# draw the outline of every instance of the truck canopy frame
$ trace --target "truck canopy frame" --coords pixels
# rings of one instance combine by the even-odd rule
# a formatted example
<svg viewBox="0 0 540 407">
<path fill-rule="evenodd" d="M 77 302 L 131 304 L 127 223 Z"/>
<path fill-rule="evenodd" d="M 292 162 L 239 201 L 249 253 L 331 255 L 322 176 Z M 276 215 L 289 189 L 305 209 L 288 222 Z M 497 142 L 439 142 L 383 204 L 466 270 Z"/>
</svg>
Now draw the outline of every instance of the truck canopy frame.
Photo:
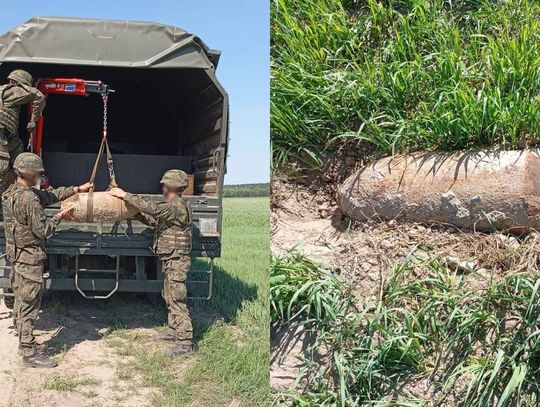
<svg viewBox="0 0 540 407">
<path fill-rule="evenodd" d="M 228 147 L 228 96 L 214 74 L 220 58 L 220 51 L 211 49 L 198 37 L 180 28 L 151 22 L 59 17 L 33 17 L 0 37 L 0 78 L 5 77 L 14 68 L 26 69 L 35 77 L 83 77 L 90 80 L 102 80 L 119 89 L 111 100 L 110 142 L 119 144 L 120 148 L 112 153 L 135 154 L 140 152 L 122 150 L 121 144 L 125 145 L 127 137 L 143 139 L 153 132 L 164 134 L 174 127 L 182 140 L 179 144 L 170 138 L 164 141 L 163 148 L 177 149 L 171 155 L 180 154 L 196 161 L 182 168 L 189 171 L 190 165 L 195 173 L 197 194 L 220 196 L 225 172 Z M 45 112 L 47 116 L 46 132 L 62 142 L 59 128 L 73 128 L 81 121 L 80 112 L 87 111 L 100 112 L 96 108 L 100 101 L 90 99 L 59 102 L 63 95 L 54 95 Z M 98 118 L 79 128 L 77 151 L 64 151 L 91 154 L 98 150 L 92 147 L 101 126 Z M 120 116 L 124 130 L 130 116 L 137 119 L 123 136 L 116 133 L 114 115 Z M 159 110 L 169 113 L 154 121 L 156 130 L 144 118 L 157 118 Z M 167 155 L 144 146 L 144 153 Z M 152 100 L 144 110 L 140 108 L 146 97 Z M 140 189 L 136 184 L 134 192 L 150 193 L 154 191 Z M 21 122 L 20 134 L 24 141 L 26 132 Z M 57 185 L 72 180 L 59 178 Z M 57 151 L 54 146 L 49 145 L 49 153 Z"/>
</svg>

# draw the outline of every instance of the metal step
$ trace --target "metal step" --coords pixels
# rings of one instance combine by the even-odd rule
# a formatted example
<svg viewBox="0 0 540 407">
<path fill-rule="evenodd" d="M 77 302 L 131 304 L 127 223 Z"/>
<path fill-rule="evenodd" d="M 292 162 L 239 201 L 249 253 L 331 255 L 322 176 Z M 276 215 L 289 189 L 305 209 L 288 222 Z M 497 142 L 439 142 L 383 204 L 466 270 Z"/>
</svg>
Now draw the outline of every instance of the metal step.
<svg viewBox="0 0 540 407">
<path fill-rule="evenodd" d="M 75 286 L 77 290 L 84 297 L 88 299 L 108 299 L 118 290 L 119 286 L 120 262 L 120 256 L 116 256 L 116 269 L 95 269 L 79 268 L 79 255 L 75 255 Z M 79 273 L 97 273 L 108 274 L 115 273 L 114 287 L 108 291 L 107 295 L 91 295 L 86 293 L 81 287 L 79 283 Z"/>
</svg>

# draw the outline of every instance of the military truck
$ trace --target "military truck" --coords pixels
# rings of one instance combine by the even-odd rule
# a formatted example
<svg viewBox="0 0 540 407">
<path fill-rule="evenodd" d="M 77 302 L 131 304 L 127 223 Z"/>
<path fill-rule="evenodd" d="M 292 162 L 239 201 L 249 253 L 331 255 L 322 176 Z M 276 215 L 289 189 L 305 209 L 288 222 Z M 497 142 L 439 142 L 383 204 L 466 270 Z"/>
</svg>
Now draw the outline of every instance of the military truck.
<svg viewBox="0 0 540 407">
<path fill-rule="evenodd" d="M 148 22 L 46 17 L 34 17 L 0 37 L 0 81 L 4 80 L 12 69 L 26 69 L 36 78 L 76 78 L 104 84 L 115 92 L 109 95 L 106 114 L 109 143 L 114 160 L 116 179 L 121 187 L 128 191 L 160 199 L 160 176 L 168 169 L 179 168 L 193 175 L 193 190 L 188 197 L 193 216 L 192 257 L 199 258 L 190 274 L 188 288 L 191 297 L 210 298 L 212 291 L 213 259 L 221 255 L 222 198 L 229 134 L 229 97 L 215 76 L 221 53 L 208 48 L 200 38 L 179 28 Z M 45 286 L 47 290 L 76 290 L 88 298 L 107 298 L 120 291 L 158 293 L 162 287 L 161 263 L 151 251 L 154 229 L 134 220 L 106 223 L 84 223 L 62 222 L 46 245 L 48 263 Z M 77 185 L 88 181 L 102 137 L 103 102 L 101 97 L 72 96 L 65 93 L 48 95 L 39 150 L 45 165 L 47 179 L 52 186 Z M 7 305 L 11 305 L 10 297 L 9 265 L 2 255 L 0 282 Z M 96 191 L 107 189 L 109 173 L 103 159 L 96 178 Z M 25 143 L 30 137 L 25 130 L 26 120 L 21 119 L 19 134 Z M 59 210 L 59 204 L 45 209 L 48 217 Z M 5 253 L 4 232 L 0 230 L 0 252 Z"/>
</svg>

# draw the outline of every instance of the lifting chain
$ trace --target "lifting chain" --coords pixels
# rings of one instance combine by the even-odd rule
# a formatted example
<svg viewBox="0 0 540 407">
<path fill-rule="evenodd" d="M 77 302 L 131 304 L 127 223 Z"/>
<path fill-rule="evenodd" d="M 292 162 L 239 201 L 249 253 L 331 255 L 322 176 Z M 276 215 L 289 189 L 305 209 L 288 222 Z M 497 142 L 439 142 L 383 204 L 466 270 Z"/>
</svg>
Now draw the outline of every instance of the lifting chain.
<svg viewBox="0 0 540 407">
<path fill-rule="evenodd" d="M 95 180 L 100 161 L 104 151 L 106 154 L 106 158 L 109 174 L 109 185 L 108 189 L 114 188 L 118 186 L 115 176 L 113 158 L 109 148 L 107 137 L 108 125 L 108 91 L 102 92 L 103 108 L 103 133 L 101 142 L 89 182 L 95 184 Z M 93 194 L 95 185 L 88 192 L 86 221 L 90 223 L 93 213 Z"/>
<path fill-rule="evenodd" d="M 107 162 L 109 173 L 109 178 L 110 180 L 109 185 L 109 189 L 113 188 L 118 186 L 115 176 L 113 158 L 111 153 L 109 147 L 107 140 L 108 112 L 108 92 L 104 92 L 102 96 L 103 100 L 103 139 L 105 143 L 105 146 L 107 158 Z"/>
<path fill-rule="evenodd" d="M 108 96 L 107 92 L 102 94 L 103 106 L 103 137 L 106 138 L 107 136 L 107 131 L 108 111 Z"/>
</svg>

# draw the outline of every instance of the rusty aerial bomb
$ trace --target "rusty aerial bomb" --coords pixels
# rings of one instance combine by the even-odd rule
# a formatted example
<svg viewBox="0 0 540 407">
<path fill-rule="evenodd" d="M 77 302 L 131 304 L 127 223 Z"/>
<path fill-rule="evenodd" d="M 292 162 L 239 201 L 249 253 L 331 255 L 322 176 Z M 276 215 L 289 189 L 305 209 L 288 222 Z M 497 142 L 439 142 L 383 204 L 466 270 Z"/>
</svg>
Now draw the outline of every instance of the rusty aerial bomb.
<svg viewBox="0 0 540 407">
<path fill-rule="evenodd" d="M 108 221 L 118 221 L 132 218 L 137 213 L 136 209 L 122 200 L 105 192 L 93 192 L 92 194 L 86 193 L 82 193 L 76 194 L 62 202 L 62 208 L 71 207 L 75 207 L 65 220 L 96 223 Z M 92 200 L 91 205 L 87 204 L 90 196 Z M 87 214 L 90 209 L 91 213 Z"/>
<path fill-rule="evenodd" d="M 511 229 L 518 231 L 540 227 L 540 150 L 511 151 L 484 150 L 472 152 L 436 153 L 419 153 L 383 158 L 352 174 L 339 189 L 337 195 L 338 204 L 343 212 L 354 220 L 380 219 L 384 220 L 399 219 L 407 221 L 432 224 L 451 224 L 457 227 L 482 231 Z"/>
</svg>

